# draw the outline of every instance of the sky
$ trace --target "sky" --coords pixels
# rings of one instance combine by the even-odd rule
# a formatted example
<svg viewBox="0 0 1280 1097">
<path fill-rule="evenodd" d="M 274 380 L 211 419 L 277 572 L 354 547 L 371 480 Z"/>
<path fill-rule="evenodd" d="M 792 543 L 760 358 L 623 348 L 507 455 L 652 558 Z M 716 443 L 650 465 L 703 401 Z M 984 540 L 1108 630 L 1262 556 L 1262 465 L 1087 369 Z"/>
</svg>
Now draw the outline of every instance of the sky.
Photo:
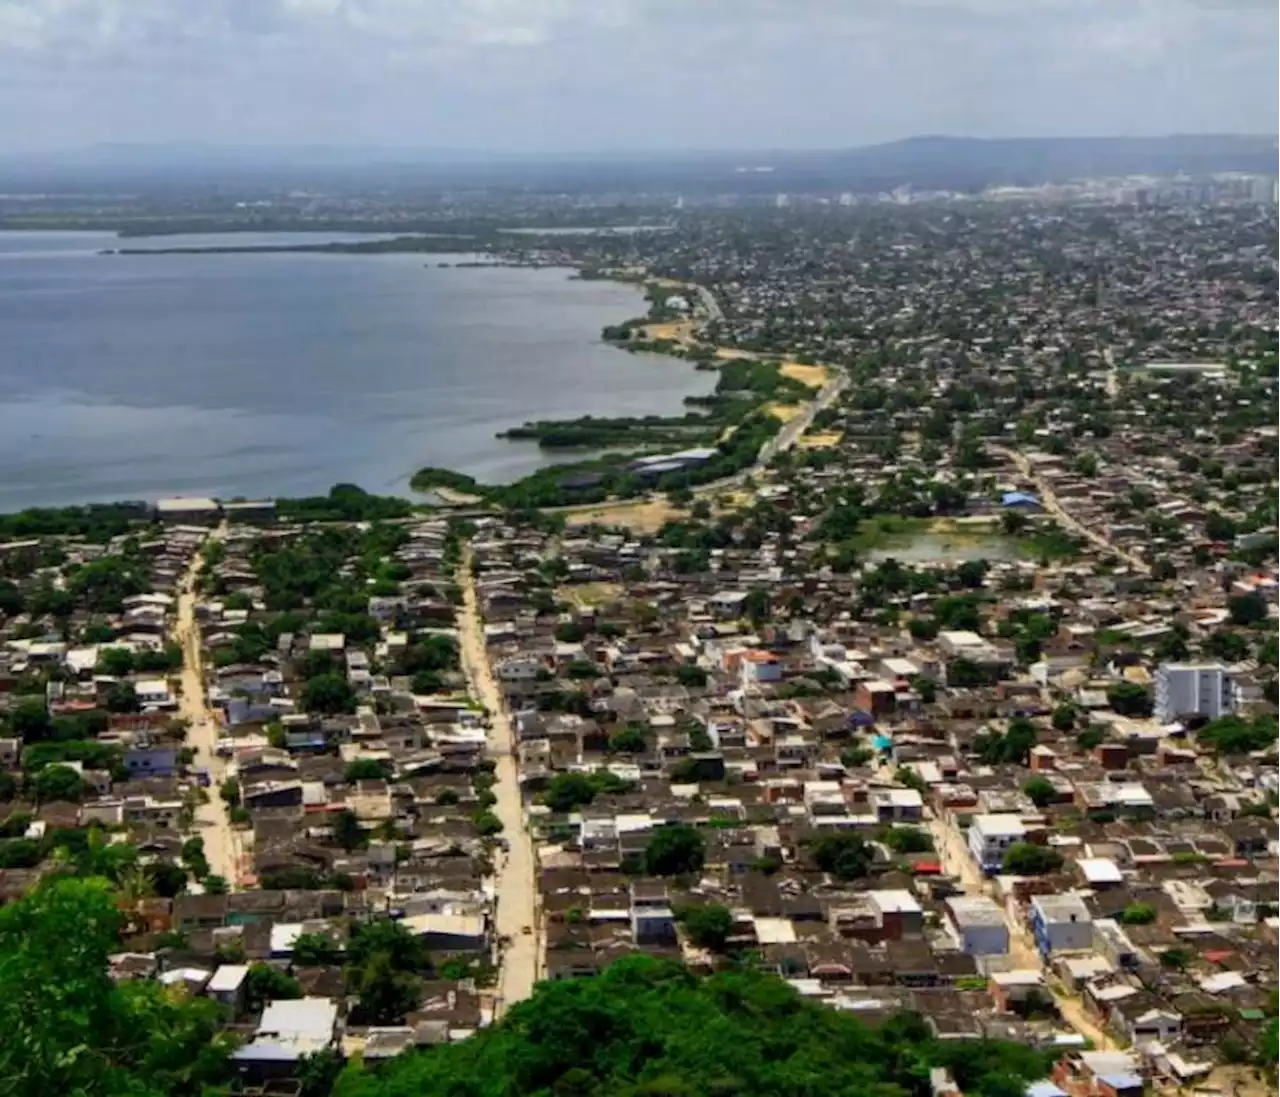
<svg viewBox="0 0 1280 1097">
<path fill-rule="evenodd" d="M 100 0 L 0 0 L 0 151 L 80 148 L 104 142 L 361 146 L 529 152 L 845 147 L 925 134 L 981 136 L 1128 135 L 1178 133 L 1277 133 L 1277 0 Z"/>
</svg>

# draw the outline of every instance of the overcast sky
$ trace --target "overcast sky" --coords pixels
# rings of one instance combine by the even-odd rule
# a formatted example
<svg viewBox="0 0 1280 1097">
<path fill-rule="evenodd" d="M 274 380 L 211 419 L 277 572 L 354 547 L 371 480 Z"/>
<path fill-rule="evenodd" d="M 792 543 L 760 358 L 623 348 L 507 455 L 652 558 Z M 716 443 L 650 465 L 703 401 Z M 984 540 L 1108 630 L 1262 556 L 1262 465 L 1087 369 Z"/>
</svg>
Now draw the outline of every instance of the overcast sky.
<svg viewBox="0 0 1280 1097">
<path fill-rule="evenodd" d="M 1229 132 L 1277 132 L 1277 0 L 99 0 L 0 0 L 0 151 L 82 146 L 104 141 L 387 145 L 530 151 L 847 146 L 913 135 L 1082 135 Z"/>
</svg>

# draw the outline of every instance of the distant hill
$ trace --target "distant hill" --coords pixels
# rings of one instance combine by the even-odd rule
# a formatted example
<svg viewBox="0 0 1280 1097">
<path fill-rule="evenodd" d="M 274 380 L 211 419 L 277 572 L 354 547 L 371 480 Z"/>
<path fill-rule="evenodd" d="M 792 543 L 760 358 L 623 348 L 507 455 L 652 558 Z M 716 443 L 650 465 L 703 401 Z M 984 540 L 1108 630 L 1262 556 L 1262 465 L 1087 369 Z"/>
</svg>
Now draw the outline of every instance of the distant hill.
<svg viewBox="0 0 1280 1097">
<path fill-rule="evenodd" d="M 832 153 L 807 166 L 861 182 L 908 183 L 914 186 L 968 189 L 1000 184 L 1025 185 L 1097 176 L 1190 174 L 1196 176 L 1225 170 L 1275 174 L 1277 162 L 1277 139 L 1250 135 L 1174 135 L 1161 137 L 981 138 L 933 136 L 915 138 Z"/>
<path fill-rule="evenodd" d="M 921 189 L 976 191 L 992 185 L 1028 185 L 1098 176 L 1186 174 L 1196 176 L 1225 171 L 1276 174 L 1277 138 L 1257 135 L 1173 135 L 1154 137 L 986 138 L 926 136 L 861 147 L 819 150 L 652 152 L 648 151 L 534 155 L 459 150 L 321 146 L 270 147 L 187 144 L 108 144 L 77 152 L 0 163 L 0 184 L 59 191 L 117 187 L 148 191 L 227 186 L 404 187 L 469 185 L 545 189 L 578 193 L 655 191 L 719 192 L 834 191 L 876 192 L 906 184 Z"/>
</svg>

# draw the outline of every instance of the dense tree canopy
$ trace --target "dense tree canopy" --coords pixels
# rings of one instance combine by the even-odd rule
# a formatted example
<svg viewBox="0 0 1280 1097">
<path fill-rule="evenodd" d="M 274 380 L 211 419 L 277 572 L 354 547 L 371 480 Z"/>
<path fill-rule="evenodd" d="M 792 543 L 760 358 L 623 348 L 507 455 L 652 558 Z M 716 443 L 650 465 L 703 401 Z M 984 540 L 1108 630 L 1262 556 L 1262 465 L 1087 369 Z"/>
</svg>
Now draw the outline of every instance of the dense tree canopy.
<svg viewBox="0 0 1280 1097">
<path fill-rule="evenodd" d="M 871 871 L 874 855 L 872 848 L 860 835 L 846 831 L 838 831 L 814 840 L 811 849 L 813 858 L 818 867 L 840 879 L 852 879 L 865 876 Z"/>
<path fill-rule="evenodd" d="M 17 901 L 0 908 L 0 1077 L 4 1093 L 19 1097 L 82 1094 L 88 1097 L 192 1097 L 223 1077 L 228 1039 L 218 1034 L 219 1009 L 211 1000 L 174 998 L 160 983 L 139 980 L 115 984 L 108 975 L 108 956 L 118 949 L 119 912 L 106 880 L 56 878 Z"/>
<path fill-rule="evenodd" d="M 652 833 L 645 848 L 644 857 L 645 870 L 651 874 L 664 876 L 687 874 L 699 871 L 703 866 L 705 855 L 704 841 L 698 830 L 685 824 L 675 824 L 656 828 Z"/>
<path fill-rule="evenodd" d="M 726 973 L 701 981 L 678 965 L 646 956 L 619 961 L 595 979 L 543 983 L 532 998 L 514 1007 L 502 1022 L 466 1041 L 400 1057 L 379 1073 L 352 1064 L 339 1079 L 335 1097 L 407 1097 L 413 1093 L 462 1097 L 702 1097 L 709 1094 L 760 1097 L 853 1097 L 926 1097 L 929 1067 L 949 1066 L 969 1097 L 1005 1097 L 1046 1074 L 1046 1057 L 1027 1047 L 999 1042 L 936 1042 L 919 1019 L 899 1016 L 874 1032 L 850 1015 L 809 1003 L 775 976 L 743 971 Z"/>
<path fill-rule="evenodd" d="M 1063 856 L 1053 849 L 1027 842 L 1015 842 L 1009 849 L 1004 858 L 1003 869 L 1006 873 L 1025 876 L 1040 875 L 1055 871 L 1063 864 Z"/>
</svg>

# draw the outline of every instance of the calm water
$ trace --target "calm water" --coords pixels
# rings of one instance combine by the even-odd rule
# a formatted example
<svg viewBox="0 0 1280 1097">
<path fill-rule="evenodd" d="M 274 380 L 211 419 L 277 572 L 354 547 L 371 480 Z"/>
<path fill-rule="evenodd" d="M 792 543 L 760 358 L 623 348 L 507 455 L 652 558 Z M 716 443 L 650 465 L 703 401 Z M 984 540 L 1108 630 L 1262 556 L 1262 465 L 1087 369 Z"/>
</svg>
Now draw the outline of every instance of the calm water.
<svg viewBox="0 0 1280 1097">
<path fill-rule="evenodd" d="M 1020 559 L 1015 544 L 1002 536 L 970 533 L 958 534 L 923 533 L 906 539 L 900 544 L 874 550 L 868 553 L 868 560 L 876 562 L 892 558 L 903 564 L 952 564 L 964 561 L 984 559 L 990 562 L 1000 562 Z"/>
<path fill-rule="evenodd" d="M 106 247 L 309 242 L 310 236 L 163 237 L 156 244 L 87 233 L 0 233 L 0 509 L 176 494 L 289 495 L 322 492 L 336 482 L 354 482 L 372 491 L 406 491 L 410 472 L 424 464 L 451 466 L 490 481 L 510 480 L 551 462 L 534 445 L 497 440 L 495 432 L 531 418 L 678 412 L 683 395 L 709 391 L 714 379 L 679 361 L 620 352 L 599 342 L 600 328 L 642 312 L 642 296 L 631 287 L 600 281 L 578 281 L 557 270 L 436 268 L 447 256 L 228 255 L 123 257 L 95 254 Z"/>
</svg>

